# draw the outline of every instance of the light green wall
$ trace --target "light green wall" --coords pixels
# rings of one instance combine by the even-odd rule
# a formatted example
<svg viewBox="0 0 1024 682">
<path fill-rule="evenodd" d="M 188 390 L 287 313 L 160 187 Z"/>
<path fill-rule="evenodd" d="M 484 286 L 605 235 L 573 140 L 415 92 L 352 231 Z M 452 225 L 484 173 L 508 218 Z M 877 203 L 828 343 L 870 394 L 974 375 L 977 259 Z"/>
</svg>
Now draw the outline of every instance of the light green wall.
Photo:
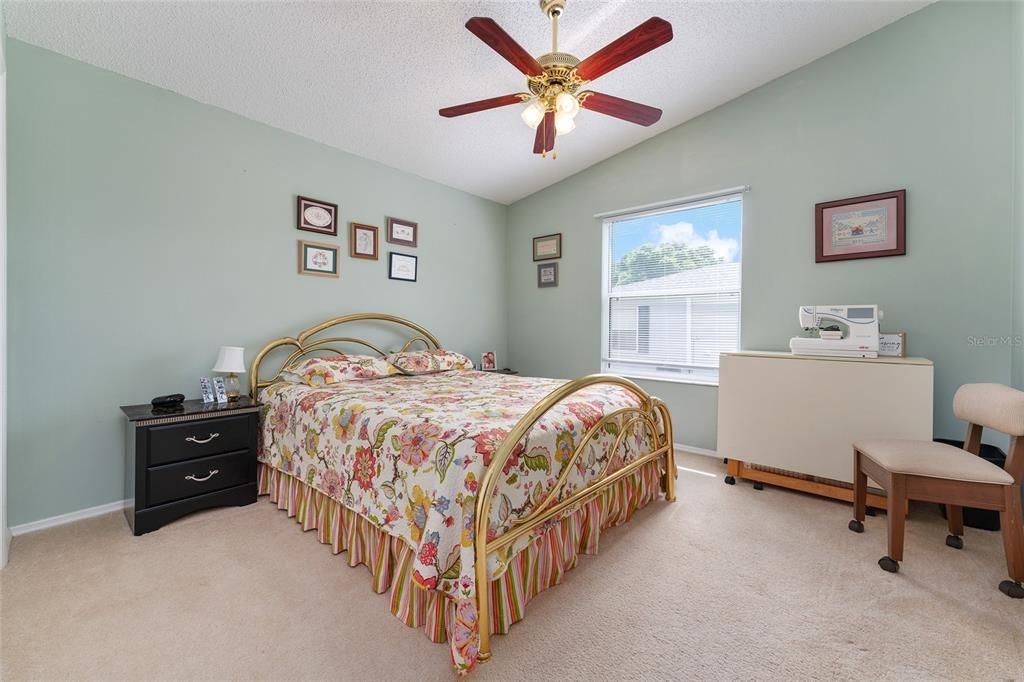
<svg viewBox="0 0 1024 682">
<path fill-rule="evenodd" d="M 742 344 L 745 349 L 785 350 L 798 329 L 796 311 L 799 304 L 879 303 L 887 314 L 882 329 L 907 331 L 910 352 L 935 361 L 936 435 L 962 437 L 962 427 L 949 408 L 955 388 L 968 381 L 1010 381 L 1011 345 L 970 346 L 970 336 L 1006 337 L 1012 333 L 1013 239 L 1013 172 L 1010 4 L 940 3 L 920 11 L 792 73 L 510 206 L 509 218 L 509 343 L 512 365 L 528 373 L 566 377 L 599 371 L 600 341 L 601 226 L 596 213 L 745 184 L 753 188 L 744 197 Z M 817 202 L 902 188 L 907 188 L 907 256 L 820 264 L 814 264 L 813 205 Z M 715 448 L 717 388 L 660 382 L 644 382 L 648 389 L 667 400 L 673 412 L 679 443 Z M 559 288 L 536 289 L 535 268 L 529 257 L 531 236 L 563 232 Z"/>
<path fill-rule="evenodd" d="M 14 40 L 8 42 L 9 92 L 9 352 L 9 508 L 11 526 L 122 499 L 123 424 L 118 405 L 148 401 L 154 395 L 179 391 L 195 398 L 200 375 L 209 375 L 219 345 L 245 345 L 248 360 L 259 345 L 335 315 L 359 311 L 386 311 L 420 321 L 451 347 L 474 355 L 492 348 L 505 358 L 505 207 L 342 152 Z M 386 261 L 359 261 L 342 256 L 340 281 L 296 274 L 298 238 L 347 244 L 347 238 L 324 238 L 294 229 L 296 193 L 339 203 L 341 220 L 382 225 L 387 214 L 419 221 L 420 247 L 404 250 L 420 256 L 419 283 L 392 282 L 386 278 Z"/>
<path fill-rule="evenodd" d="M 1012 56 L 1013 62 L 1016 103 L 1015 120 L 1015 205 L 1016 247 L 1014 291 L 1014 323 L 1015 343 L 1013 351 L 1013 386 L 1024 390 L 1024 2 L 1019 1 L 1014 3 L 1013 21 L 1014 47 Z"/>
</svg>

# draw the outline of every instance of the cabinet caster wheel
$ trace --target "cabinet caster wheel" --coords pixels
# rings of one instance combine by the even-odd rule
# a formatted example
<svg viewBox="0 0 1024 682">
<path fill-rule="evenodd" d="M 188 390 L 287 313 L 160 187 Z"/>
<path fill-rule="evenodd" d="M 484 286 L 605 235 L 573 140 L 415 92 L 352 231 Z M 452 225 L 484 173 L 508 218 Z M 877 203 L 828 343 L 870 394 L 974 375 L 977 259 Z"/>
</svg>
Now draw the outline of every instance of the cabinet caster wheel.
<svg viewBox="0 0 1024 682">
<path fill-rule="evenodd" d="M 725 483 L 729 485 L 735 485 L 736 481 L 734 476 L 730 475 L 727 475 L 724 480 Z"/>
<path fill-rule="evenodd" d="M 891 573 L 897 573 L 899 570 L 899 562 L 888 556 L 883 556 L 878 562 L 879 566 L 884 570 Z"/>
<path fill-rule="evenodd" d="M 755 482 L 754 484 L 753 482 L 753 489 L 759 491 L 763 490 L 765 488 L 764 487 L 763 483 L 759 482 Z"/>
<path fill-rule="evenodd" d="M 863 523 L 855 519 L 850 521 L 848 525 L 848 529 L 856 533 L 864 533 L 864 527 Z"/>
<path fill-rule="evenodd" d="M 1008 580 L 1003 580 L 999 586 L 999 590 L 1008 596 L 1015 599 L 1024 599 L 1024 587 L 1019 583 Z"/>
<path fill-rule="evenodd" d="M 963 548 L 964 544 L 962 538 L 958 536 L 952 535 L 947 535 L 945 542 L 946 545 L 952 548 L 959 550 Z"/>
<path fill-rule="evenodd" d="M 878 511 L 873 508 L 869 507 L 867 507 L 865 511 L 866 516 L 873 517 L 877 516 L 877 512 Z"/>
</svg>

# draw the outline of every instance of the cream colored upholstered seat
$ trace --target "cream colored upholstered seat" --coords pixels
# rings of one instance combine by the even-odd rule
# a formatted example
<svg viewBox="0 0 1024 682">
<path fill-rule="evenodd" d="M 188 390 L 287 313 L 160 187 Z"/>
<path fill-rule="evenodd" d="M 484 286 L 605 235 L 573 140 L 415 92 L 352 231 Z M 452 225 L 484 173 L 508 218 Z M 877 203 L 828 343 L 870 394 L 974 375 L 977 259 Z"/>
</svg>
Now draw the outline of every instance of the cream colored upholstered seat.
<svg viewBox="0 0 1024 682">
<path fill-rule="evenodd" d="M 962 449 L 947 444 L 909 440 L 880 439 L 855 442 L 854 446 L 864 456 L 869 458 L 892 473 L 913 475 L 944 479 L 1004 485 L 1012 485 L 1015 481 L 1009 473 L 987 461 Z"/>
</svg>

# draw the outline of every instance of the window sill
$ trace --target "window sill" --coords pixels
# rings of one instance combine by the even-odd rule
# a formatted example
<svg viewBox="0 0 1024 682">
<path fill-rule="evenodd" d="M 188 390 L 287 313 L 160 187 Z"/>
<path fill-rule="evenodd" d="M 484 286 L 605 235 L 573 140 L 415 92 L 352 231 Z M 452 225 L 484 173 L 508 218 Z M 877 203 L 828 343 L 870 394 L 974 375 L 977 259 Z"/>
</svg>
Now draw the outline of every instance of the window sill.
<svg viewBox="0 0 1024 682">
<path fill-rule="evenodd" d="M 686 384 L 718 388 L 719 384 L 719 380 L 692 378 L 679 378 L 657 377 L 637 375 L 626 373 L 622 373 L 608 372 L 636 381 L 647 381 L 668 383 L 675 384 Z"/>
</svg>

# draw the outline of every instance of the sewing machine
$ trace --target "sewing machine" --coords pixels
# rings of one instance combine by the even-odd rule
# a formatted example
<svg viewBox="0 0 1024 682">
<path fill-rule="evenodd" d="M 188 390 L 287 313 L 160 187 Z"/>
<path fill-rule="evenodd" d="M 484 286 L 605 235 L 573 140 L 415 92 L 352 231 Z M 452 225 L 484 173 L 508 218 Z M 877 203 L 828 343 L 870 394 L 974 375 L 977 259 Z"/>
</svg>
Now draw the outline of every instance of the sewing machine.
<svg viewBox="0 0 1024 682">
<path fill-rule="evenodd" d="M 800 306 L 799 311 L 799 324 L 809 336 L 793 337 L 789 343 L 792 354 L 841 357 L 877 358 L 879 345 L 879 324 L 882 314 L 877 305 L 843 305 L 837 306 Z"/>
</svg>

